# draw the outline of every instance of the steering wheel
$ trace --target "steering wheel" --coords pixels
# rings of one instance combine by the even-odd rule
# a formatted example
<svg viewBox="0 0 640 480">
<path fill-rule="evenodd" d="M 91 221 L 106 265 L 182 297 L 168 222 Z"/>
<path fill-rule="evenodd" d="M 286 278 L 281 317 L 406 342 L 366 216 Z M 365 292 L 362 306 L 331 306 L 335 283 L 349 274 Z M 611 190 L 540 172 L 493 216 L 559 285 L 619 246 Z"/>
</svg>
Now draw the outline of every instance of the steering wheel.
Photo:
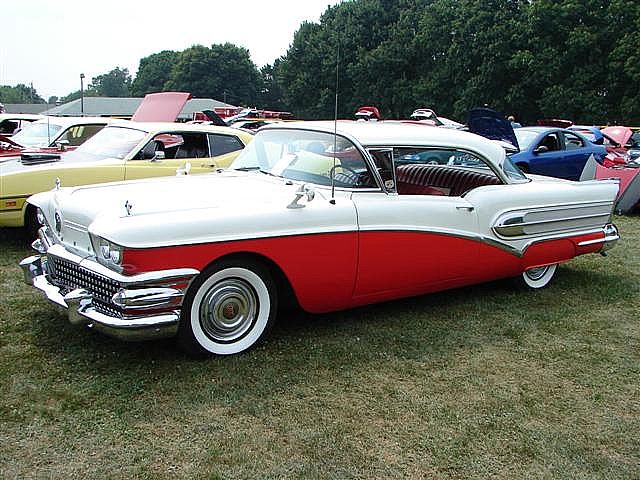
<svg viewBox="0 0 640 480">
<path fill-rule="evenodd" d="M 336 165 L 331 168 L 330 172 L 330 178 L 335 178 L 336 181 L 347 186 L 358 186 L 360 181 L 360 173 L 353 169 L 349 167 L 342 165 Z M 335 170 L 341 167 L 342 171 L 336 174 Z"/>
</svg>

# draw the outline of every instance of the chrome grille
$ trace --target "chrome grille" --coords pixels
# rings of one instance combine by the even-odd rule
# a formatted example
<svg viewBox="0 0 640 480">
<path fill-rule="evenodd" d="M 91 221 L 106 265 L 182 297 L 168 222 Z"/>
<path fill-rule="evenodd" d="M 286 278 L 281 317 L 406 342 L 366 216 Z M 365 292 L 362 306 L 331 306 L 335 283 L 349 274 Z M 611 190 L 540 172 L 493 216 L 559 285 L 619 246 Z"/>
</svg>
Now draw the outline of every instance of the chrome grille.
<svg viewBox="0 0 640 480">
<path fill-rule="evenodd" d="M 93 295 L 94 299 L 110 305 L 112 296 L 119 290 L 120 285 L 115 281 L 84 268 L 75 263 L 69 261 L 56 256 L 48 255 L 48 269 L 54 283 L 58 286 L 70 291 L 79 288 L 85 289 Z"/>
</svg>

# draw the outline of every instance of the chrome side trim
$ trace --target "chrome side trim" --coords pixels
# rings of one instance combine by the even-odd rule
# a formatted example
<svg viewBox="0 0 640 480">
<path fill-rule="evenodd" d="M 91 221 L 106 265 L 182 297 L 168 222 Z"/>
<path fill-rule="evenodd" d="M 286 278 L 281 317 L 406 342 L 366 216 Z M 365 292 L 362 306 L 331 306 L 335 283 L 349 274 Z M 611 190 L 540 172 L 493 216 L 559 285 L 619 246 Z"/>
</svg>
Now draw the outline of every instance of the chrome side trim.
<svg viewBox="0 0 640 480">
<path fill-rule="evenodd" d="M 547 241 L 573 237 L 598 233 L 602 233 L 608 226 L 581 230 L 575 230 L 558 233 L 542 235 L 532 238 L 527 239 L 521 247 L 517 247 L 500 239 L 484 235 L 461 231 L 439 228 L 405 228 L 401 231 L 424 233 L 430 233 L 466 239 L 486 244 L 504 251 L 515 256 L 522 257 L 528 248 L 535 244 Z M 400 229 L 394 228 L 384 229 L 377 226 L 361 230 L 364 232 L 371 231 L 397 231 Z M 517 241 L 521 242 L 525 239 L 509 239 L 512 241 Z"/>
<path fill-rule="evenodd" d="M 527 237 L 535 235 L 548 234 L 564 231 L 572 231 L 590 228 L 595 228 L 609 221 L 611 214 L 611 202 L 583 202 L 583 203 L 558 206 L 537 207 L 504 212 L 498 216 L 492 228 L 495 234 L 501 238 Z"/>
</svg>

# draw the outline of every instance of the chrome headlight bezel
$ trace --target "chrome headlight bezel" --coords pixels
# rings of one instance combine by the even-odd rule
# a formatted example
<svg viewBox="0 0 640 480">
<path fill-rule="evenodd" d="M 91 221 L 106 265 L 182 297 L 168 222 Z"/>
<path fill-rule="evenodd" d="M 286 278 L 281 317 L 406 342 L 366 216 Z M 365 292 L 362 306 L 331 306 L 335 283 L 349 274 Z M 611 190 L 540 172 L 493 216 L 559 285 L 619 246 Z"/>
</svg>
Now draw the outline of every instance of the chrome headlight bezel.
<svg viewBox="0 0 640 480">
<path fill-rule="evenodd" d="M 36 219 L 37 223 L 41 226 L 43 226 L 47 225 L 47 222 L 46 217 L 44 213 L 41 208 L 38 207 L 36 210 Z"/>
<path fill-rule="evenodd" d="M 124 247 L 97 235 L 90 234 L 90 238 L 96 261 L 106 267 L 119 273 L 123 271 L 122 261 L 123 262 Z"/>
</svg>

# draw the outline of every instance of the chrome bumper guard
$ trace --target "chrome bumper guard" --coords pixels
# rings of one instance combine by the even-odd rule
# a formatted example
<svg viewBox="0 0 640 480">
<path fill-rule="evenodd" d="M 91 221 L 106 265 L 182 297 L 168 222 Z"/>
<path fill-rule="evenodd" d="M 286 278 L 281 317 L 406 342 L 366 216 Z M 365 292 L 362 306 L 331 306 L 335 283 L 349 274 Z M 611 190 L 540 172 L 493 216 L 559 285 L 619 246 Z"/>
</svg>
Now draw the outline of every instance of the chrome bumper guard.
<svg viewBox="0 0 640 480">
<path fill-rule="evenodd" d="M 200 271 L 193 269 L 180 269 L 151 272 L 130 276 L 125 276 L 109 270 L 88 258 L 82 258 L 64 250 L 61 245 L 47 246 L 47 255 L 36 255 L 23 259 L 20 263 L 26 283 L 42 291 L 48 300 L 59 306 L 67 309 L 69 321 L 73 324 L 82 324 L 108 335 L 123 340 L 136 341 L 171 337 L 177 334 L 183 298 L 190 282 Z M 106 307 L 103 300 L 101 307 L 95 295 L 85 288 L 70 289 L 56 284 L 50 273 L 47 264 L 49 254 L 71 263 L 84 271 L 107 278 L 119 285 L 119 289 L 112 295 Z M 43 247 L 39 244 L 33 247 Z"/>
<path fill-rule="evenodd" d="M 607 224 L 603 229 L 604 237 L 592 240 L 584 241 L 579 243 L 578 246 L 585 246 L 602 243 L 602 247 L 600 250 L 601 253 L 607 251 L 614 247 L 617 242 L 620 238 L 619 233 L 617 227 L 613 224 Z"/>
</svg>

